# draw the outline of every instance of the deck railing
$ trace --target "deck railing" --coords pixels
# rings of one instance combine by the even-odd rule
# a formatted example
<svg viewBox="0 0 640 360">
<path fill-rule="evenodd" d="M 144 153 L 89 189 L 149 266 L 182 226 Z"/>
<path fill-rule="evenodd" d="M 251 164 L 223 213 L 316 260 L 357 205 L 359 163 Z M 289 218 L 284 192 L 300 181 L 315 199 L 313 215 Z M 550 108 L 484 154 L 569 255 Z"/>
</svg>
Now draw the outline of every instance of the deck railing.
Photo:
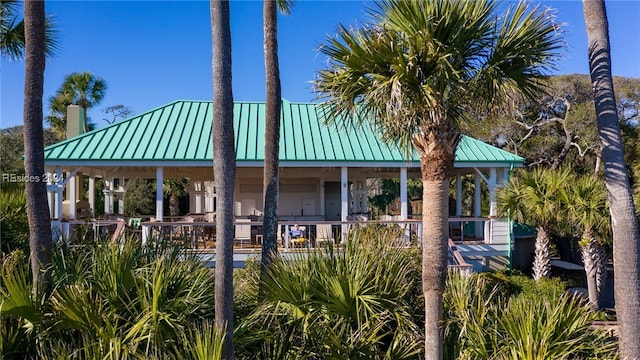
<svg viewBox="0 0 640 360">
<path fill-rule="evenodd" d="M 413 239 L 419 246 L 422 233 L 422 221 L 418 219 L 367 220 L 329 221 L 299 219 L 279 220 L 278 239 L 280 246 L 286 249 L 297 246 L 302 242 L 295 242 L 289 234 L 291 228 L 296 225 L 304 229 L 306 242 L 302 243 L 303 247 L 315 247 L 315 239 L 319 237 L 316 228 L 320 225 L 330 225 L 336 243 L 342 242 L 349 230 L 355 226 L 366 224 L 397 225 L 403 229 L 408 243 Z M 186 217 L 178 218 L 174 217 L 169 221 L 139 221 L 140 228 L 134 229 L 139 232 L 143 242 L 158 237 L 175 239 L 182 238 L 191 241 L 191 245 L 195 248 L 212 248 L 215 242 L 215 231 L 216 223 L 204 221 L 198 217 Z M 477 235 L 475 228 L 485 228 L 485 224 L 490 219 L 481 217 L 450 217 L 449 221 L 450 227 L 450 238 L 457 242 L 461 242 L 477 240 L 484 241 L 486 230 Z M 112 234 L 119 220 L 115 219 L 109 219 L 73 220 L 69 221 L 55 222 L 61 229 L 61 237 L 66 238 L 72 235 L 78 226 L 91 227 L 95 236 Z M 258 247 L 262 240 L 262 221 L 254 221 L 244 218 L 238 218 L 234 225 L 247 227 L 251 229 L 244 241 L 237 244 L 242 247 Z M 474 223 L 480 223 L 480 226 L 473 226 Z"/>
</svg>

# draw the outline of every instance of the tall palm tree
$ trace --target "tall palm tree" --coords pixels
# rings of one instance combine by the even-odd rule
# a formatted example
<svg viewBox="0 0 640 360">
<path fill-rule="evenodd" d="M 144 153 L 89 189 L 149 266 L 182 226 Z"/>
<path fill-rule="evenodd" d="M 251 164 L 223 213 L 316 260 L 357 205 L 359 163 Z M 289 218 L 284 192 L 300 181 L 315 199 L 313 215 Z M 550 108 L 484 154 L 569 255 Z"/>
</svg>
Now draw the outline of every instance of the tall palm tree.
<svg viewBox="0 0 640 360">
<path fill-rule="evenodd" d="M 213 59 L 212 63 L 213 91 L 213 147 L 214 171 L 217 193 L 215 290 L 215 327 L 220 330 L 224 329 L 225 335 L 223 346 L 223 358 L 227 360 L 234 360 L 233 333 L 234 326 L 233 317 L 233 276 L 234 194 L 236 171 L 236 160 L 234 142 L 232 75 L 230 16 L 229 1 L 211 0 L 210 7 L 212 30 L 212 39 Z"/>
<path fill-rule="evenodd" d="M 423 186 L 423 290 L 425 302 L 426 359 L 440 359 L 442 355 L 441 326 L 443 293 L 447 271 L 448 205 L 448 185 L 460 136 L 459 125 L 470 105 L 485 105 L 485 109 L 515 93 L 533 96 L 542 90 L 539 80 L 551 65 L 561 46 L 558 28 L 549 13 L 529 9 L 523 4 L 514 5 L 501 15 L 496 15 L 497 1 L 415 1 L 389 0 L 378 3 L 376 8 L 370 10 L 372 23 L 352 30 L 340 25 L 336 37 L 330 37 L 320 51 L 329 57 L 328 68 L 320 71 L 314 86 L 328 108 L 327 122 L 357 122 L 370 121 L 386 142 L 397 142 L 408 151 L 412 148 L 420 155 Z"/>
<path fill-rule="evenodd" d="M 66 76 L 61 87 L 57 90 L 55 95 L 49 98 L 49 104 L 50 114 L 46 119 L 55 130 L 57 134 L 66 134 L 67 118 L 67 106 L 72 105 L 77 105 L 82 109 L 84 116 L 83 131 L 88 132 L 90 128 L 87 117 L 87 110 L 99 104 L 104 97 L 107 89 L 106 81 L 99 77 L 95 77 L 91 72 L 75 72 Z"/>
<path fill-rule="evenodd" d="M 534 258 L 532 272 L 535 280 L 551 276 L 551 241 L 550 236 L 552 227 L 564 213 L 561 198 L 562 191 L 569 180 L 569 173 L 566 169 L 560 170 L 551 170 L 538 168 L 531 170 L 518 172 L 498 193 L 497 198 L 498 205 L 497 210 L 499 214 L 510 214 L 511 219 L 536 228 L 537 232 L 535 243 Z"/>
<path fill-rule="evenodd" d="M 587 277 L 587 285 L 590 304 L 596 310 L 600 308 L 599 298 L 606 279 L 606 264 L 607 256 L 603 244 L 597 240 L 596 235 L 605 233 L 610 226 L 608 214 L 606 189 L 604 183 L 601 179 L 590 176 L 583 176 L 576 179 L 571 179 L 561 192 L 562 202 L 566 204 L 571 222 L 582 230 L 580 245 L 582 257 Z"/>
<path fill-rule="evenodd" d="M 278 199 L 279 195 L 279 150 L 281 107 L 281 89 L 279 69 L 277 35 L 277 6 L 282 13 L 289 15 L 292 0 L 264 0 L 264 42 L 266 85 L 265 147 L 264 172 L 263 180 L 264 194 L 263 236 L 261 266 L 261 278 L 264 279 L 266 270 L 273 261 L 273 257 L 277 254 Z"/>
<path fill-rule="evenodd" d="M 44 1 L 26 1 L 24 7 L 25 55 L 24 120 L 24 160 L 26 176 L 39 178 L 45 173 L 44 160 L 44 135 L 42 123 L 43 119 L 42 113 L 45 60 L 46 53 L 45 46 L 46 29 L 45 20 L 45 8 Z M 25 185 L 25 190 L 27 201 L 27 214 L 29 225 L 29 241 L 34 293 L 37 293 L 44 283 L 45 279 L 42 269 L 47 269 L 51 259 L 52 237 L 47 196 L 46 183 L 40 179 L 40 181 L 28 181 Z"/>
<path fill-rule="evenodd" d="M 24 20 L 19 18 L 19 7 L 22 2 L 14 0 L 0 0 L 0 55 L 14 61 L 23 60 L 25 56 L 25 27 Z M 56 52 L 59 46 L 56 30 L 50 17 L 45 18 L 45 56 L 50 57 Z"/>
<path fill-rule="evenodd" d="M 612 77 L 607 15 L 604 0 L 583 0 L 583 7 L 589 46 L 588 51 L 591 79 L 593 87 L 601 152 L 604 165 L 605 181 L 608 193 L 614 246 L 613 250 L 616 311 L 621 330 L 620 342 L 621 359 L 640 359 L 640 295 L 640 232 L 627 171 L 624 160 L 623 146 L 618 119 Z"/>
</svg>

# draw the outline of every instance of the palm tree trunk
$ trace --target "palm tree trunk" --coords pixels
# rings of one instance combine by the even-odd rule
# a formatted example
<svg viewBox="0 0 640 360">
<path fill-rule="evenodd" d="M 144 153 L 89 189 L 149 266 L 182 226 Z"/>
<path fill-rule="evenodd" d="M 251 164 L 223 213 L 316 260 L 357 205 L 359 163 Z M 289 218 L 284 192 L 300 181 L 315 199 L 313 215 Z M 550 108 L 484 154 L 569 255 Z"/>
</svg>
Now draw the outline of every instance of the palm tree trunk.
<svg viewBox="0 0 640 360">
<path fill-rule="evenodd" d="M 176 216 L 180 215 L 179 197 L 175 194 L 171 194 L 169 198 L 169 210 L 170 216 Z"/>
<path fill-rule="evenodd" d="M 583 262 L 585 269 L 590 306 L 591 306 L 593 310 L 597 310 L 600 308 L 599 299 L 599 293 L 597 285 L 598 260 L 597 257 L 597 243 L 590 230 L 584 230 L 581 249 Z"/>
<path fill-rule="evenodd" d="M 537 234 L 535 242 L 534 259 L 532 269 L 533 273 L 533 277 L 536 281 L 542 278 L 551 276 L 551 252 L 550 239 L 548 233 L 545 228 L 539 226 L 537 229 Z"/>
<path fill-rule="evenodd" d="M 422 283 L 425 302 L 425 359 L 432 359 L 437 360 L 442 359 L 443 354 L 442 343 L 442 329 L 443 295 L 447 273 L 448 233 L 448 191 L 449 183 L 448 179 L 426 179 L 423 174 L 423 213 L 422 224 L 423 228 L 422 243 Z"/>
<path fill-rule="evenodd" d="M 640 233 L 629 180 L 625 164 L 612 79 L 608 25 L 604 0 L 583 0 L 584 14 L 588 38 L 588 52 L 591 78 L 593 86 L 598 128 L 605 174 L 605 180 L 609 196 L 613 239 L 613 246 L 615 297 L 617 318 L 620 326 L 620 341 L 621 359 L 640 359 L 640 296 Z"/>
<path fill-rule="evenodd" d="M 278 222 L 279 166 L 279 142 L 281 107 L 281 88 L 279 72 L 277 34 L 277 10 L 276 1 L 270 0 L 264 0 L 264 42 L 266 85 L 266 113 L 265 136 L 264 183 L 264 208 L 262 253 L 260 277 L 264 279 L 267 270 L 273 261 L 273 257 L 277 255 L 277 238 L 276 238 Z"/>
<path fill-rule="evenodd" d="M 233 109 L 230 18 L 229 1 L 211 0 L 210 5 L 212 27 L 213 59 L 213 141 L 214 174 L 216 180 L 217 196 L 216 237 L 215 300 L 215 324 L 218 331 L 224 331 L 225 335 L 222 349 L 223 359 L 230 360 L 234 359 L 233 336 L 234 325 L 233 320 L 233 239 L 234 235 L 233 226 L 234 218 L 233 207 L 236 170 L 236 161 L 234 145 Z"/>
<path fill-rule="evenodd" d="M 24 106 L 24 162 L 26 175 L 37 181 L 30 181 L 25 184 L 25 189 L 27 201 L 27 214 L 29 226 L 29 241 L 34 293 L 44 286 L 45 277 L 41 269 L 46 269 L 50 262 L 50 254 L 52 246 L 52 237 L 47 196 L 46 184 L 42 178 L 45 171 L 44 160 L 43 105 L 43 92 L 45 61 L 45 8 L 44 1 L 25 1 L 24 9 L 25 53 L 26 51 L 25 69 Z"/>
</svg>

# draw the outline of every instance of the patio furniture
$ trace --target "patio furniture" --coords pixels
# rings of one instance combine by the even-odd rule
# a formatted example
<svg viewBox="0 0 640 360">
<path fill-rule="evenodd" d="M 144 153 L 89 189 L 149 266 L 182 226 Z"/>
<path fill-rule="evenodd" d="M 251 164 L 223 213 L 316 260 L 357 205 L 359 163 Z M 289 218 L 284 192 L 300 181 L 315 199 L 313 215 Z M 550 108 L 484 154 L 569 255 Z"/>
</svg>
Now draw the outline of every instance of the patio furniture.
<svg viewBox="0 0 640 360">
<path fill-rule="evenodd" d="M 251 230 L 250 219 L 237 219 L 235 227 L 234 247 L 237 243 L 241 249 L 244 243 L 250 244 L 251 240 Z M 246 223 L 248 224 L 241 224 Z"/>
<path fill-rule="evenodd" d="M 331 244 L 335 241 L 334 236 L 332 229 L 332 224 L 316 224 L 316 230 L 315 247 L 323 247 L 328 245 L 326 244 Z"/>
<path fill-rule="evenodd" d="M 306 235 L 306 227 L 304 226 L 300 226 L 294 225 L 290 231 L 289 236 L 290 234 L 292 247 L 301 247 L 301 248 L 306 246 L 308 242 L 308 239 Z"/>
</svg>

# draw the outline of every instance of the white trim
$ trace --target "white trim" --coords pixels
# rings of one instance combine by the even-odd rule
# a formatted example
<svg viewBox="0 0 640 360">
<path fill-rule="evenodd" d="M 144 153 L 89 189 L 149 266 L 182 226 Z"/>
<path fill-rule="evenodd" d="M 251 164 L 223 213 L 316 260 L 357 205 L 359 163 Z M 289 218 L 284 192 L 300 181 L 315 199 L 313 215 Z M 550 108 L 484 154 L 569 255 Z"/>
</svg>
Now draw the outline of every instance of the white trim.
<svg viewBox="0 0 640 360">
<path fill-rule="evenodd" d="M 348 206 L 349 195 L 348 176 L 348 167 L 341 167 L 341 221 L 345 222 L 347 219 L 349 209 Z M 348 227 L 347 225 L 342 225 L 341 228 L 342 237 L 341 242 L 345 243 Z"/>
<path fill-rule="evenodd" d="M 156 221 L 163 221 L 163 167 L 157 167 L 156 170 Z"/>
<path fill-rule="evenodd" d="M 481 217 L 481 178 L 482 174 L 476 169 L 478 173 L 474 178 L 474 217 Z M 475 222 L 475 235 L 482 234 L 483 232 L 483 226 L 482 222 Z"/>
<path fill-rule="evenodd" d="M 407 168 L 403 166 L 400 170 L 400 191 L 401 211 L 400 215 L 403 221 L 408 218 L 408 197 L 407 174 Z"/>
<path fill-rule="evenodd" d="M 76 160 L 70 159 L 68 160 L 45 160 L 47 166 L 99 167 L 201 167 L 212 168 L 212 160 L 165 160 Z M 330 160 L 286 161 L 281 160 L 279 165 L 281 168 L 288 167 L 339 167 L 362 168 L 399 168 L 403 167 L 412 168 L 420 168 L 420 161 L 414 161 L 393 160 L 387 161 L 364 161 Z M 499 167 L 506 168 L 523 166 L 523 162 L 506 161 L 464 162 L 454 162 L 454 168 L 476 168 Z M 247 167 L 263 167 L 263 160 L 238 160 L 236 164 L 238 168 Z"/>
</svg>

